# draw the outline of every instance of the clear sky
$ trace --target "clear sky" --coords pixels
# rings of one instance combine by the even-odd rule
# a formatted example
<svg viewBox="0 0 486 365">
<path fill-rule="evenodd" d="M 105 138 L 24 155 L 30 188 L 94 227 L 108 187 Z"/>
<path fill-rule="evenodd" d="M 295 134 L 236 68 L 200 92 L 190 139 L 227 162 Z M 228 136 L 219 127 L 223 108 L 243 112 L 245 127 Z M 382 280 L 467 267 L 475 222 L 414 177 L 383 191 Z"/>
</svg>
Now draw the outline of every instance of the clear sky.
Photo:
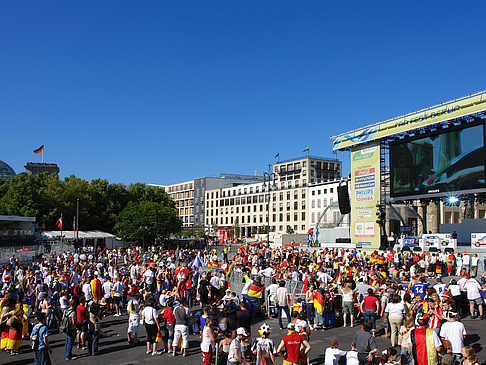
<svg viewBox="0 0 486 365">
<path fill-rule="evenodd" d="M 300 156 L 307 145 L 312 155 L 332 156 L 329 136 L 475 92 L 486 89 L 486 29 L 484 1 L 239 1 L 63 1 L 3 1 L 0 5 L 0 117 L 1 132 L 0 157 L 20 173 L 27 161 L 40 161 L 40 155 L 32 155 L 33 150 L 45 143 L 45 160 L 60 165 L 62 177 L 74 174 L 85 179 L 106 178 L 111 182 L 168 184 L 223 172 L 252 174 L 256 169 L 260 174 L 277 153 L 284 159 Z"/>
</svg>

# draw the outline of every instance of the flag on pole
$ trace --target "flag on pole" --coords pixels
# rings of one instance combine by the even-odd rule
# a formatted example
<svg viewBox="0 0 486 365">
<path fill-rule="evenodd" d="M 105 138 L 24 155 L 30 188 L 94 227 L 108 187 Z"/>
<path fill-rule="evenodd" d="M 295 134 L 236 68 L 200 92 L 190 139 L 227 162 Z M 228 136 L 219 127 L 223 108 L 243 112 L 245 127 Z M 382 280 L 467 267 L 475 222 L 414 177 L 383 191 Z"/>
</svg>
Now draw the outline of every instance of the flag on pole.
<svg viewBox="0 0 486 365">
<path fill-rule="evenodd" d="M 62 212 L 60 217 L 56 223 L 56 224 L 60 230 L 61 231 L 61 235 L 60 239 L 61 245 L 63 241 L 62 228 Z"/>
<path fill-rule="evenodd" d="M 36 148 L 33 152 L 33 154 L 37 154 L 45 152 L 44 151 L 44 145 L 43 145 L 37 149 Z"/>
<path fill-rule="evenodd" d="M 57 221 L 56 224 L 61 231 L 62 231 L 62 213 L 60 217 Z"/>
<path fill-rule="evenodd" d="M 278 158 L 279 157 L 279 153 L 278 152 L 275 156 L 275 158 Z"/>
<path fill-rule="evenodd" d="M 307 147 L 302 151 L 305 152 L 310 150 L 310 146 Z"/>
</svg>

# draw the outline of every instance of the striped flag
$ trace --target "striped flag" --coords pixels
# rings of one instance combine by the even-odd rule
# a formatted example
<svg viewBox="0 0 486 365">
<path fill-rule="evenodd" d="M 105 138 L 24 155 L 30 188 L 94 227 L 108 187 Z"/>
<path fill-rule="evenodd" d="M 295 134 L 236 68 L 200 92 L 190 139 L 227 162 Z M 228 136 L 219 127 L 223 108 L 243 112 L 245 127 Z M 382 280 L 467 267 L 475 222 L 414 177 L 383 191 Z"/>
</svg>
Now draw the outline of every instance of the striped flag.
<svg viewBox="0 0 486 365">
<path fill-rule="evenodd" d="M 263 284 L 255 282 L 251 283 L 253 284 L 250 284 L 248 292 L 248 296 L 256 298 L 262 298 L 263 294 L 265 288 Z"/>
<path fill-rule="evenodd" d="M 314 296 L 314 307 L 318 313 L 322 315 L 324 310 L 324 296 L 323 291 L 320 287 L 316 292 Z"/>
</svg>

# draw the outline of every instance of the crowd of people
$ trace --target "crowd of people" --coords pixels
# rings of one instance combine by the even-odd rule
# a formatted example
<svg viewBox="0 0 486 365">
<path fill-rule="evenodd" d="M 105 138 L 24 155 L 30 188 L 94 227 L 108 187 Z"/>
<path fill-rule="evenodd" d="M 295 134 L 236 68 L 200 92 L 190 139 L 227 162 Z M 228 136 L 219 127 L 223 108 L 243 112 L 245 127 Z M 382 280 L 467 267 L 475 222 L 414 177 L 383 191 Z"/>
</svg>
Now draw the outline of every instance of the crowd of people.
<svg viewBox="0 0 486 365">
<path fill-rule="evenodd" d="M 283 358 L 284 365 L 310 364 L 311 337 L 317 332 L 348 325 L 354 341 L 349 349 L 341 350 L 331 331 L 327 332 L 331 339 L 324 355 L 324 365 L 337 364 L 344 361 L 348 364 L 479 364 L 473 348 L 465 343 L 466 331 L 462 319 L 466 317 L 485 319 L 483 292 L 486 287 L 486 276 L 476 279 L 480 262 L 478 256 L 445 252 L 423 253 L 392 251 L 367 253 L 359 250 L 343 249 L 314 250 L 236 246 L 225 246 L 219 255 L 215 249 L 204 250 L 182 249 L 171 250 L 156 246 L 144 251 L 141 247 L 83 253 L 65 253 L 24 264 L 14 257 L 1 269 L 0 286 L 0 309 L 1 349 L 14 356 L 18 353 L 24 338 L 33 353 L 36 364 L 51 364 L 49 335 L 59 332 L 65 335 L 65 360 L 73 360 L 82 355 L 98 356 L 100 339 L 109 335 L 103 332 L 103 317 L 127 315 L 127 346 L 134 346 L 140 342 L 140 327 L 145 327 L 146 356 L 158 356 L 163 354 L 188 356 L 190 334 L 199 336 L 204 365 L 213 364 L 217 352 L 218 365 L 276 364 L 277 356 Z M 272 341 L 270 319 L 258 327 L 258 334 L 252 333 L 252 325 L 265 317 L 276 317 L 282 339 L 278 346 Z M 378 350 L 375 339 L 378 335 L 390 340 L 389 348 Z M 289 282 L 301 290 L 289 292 Z"/>
</svg>

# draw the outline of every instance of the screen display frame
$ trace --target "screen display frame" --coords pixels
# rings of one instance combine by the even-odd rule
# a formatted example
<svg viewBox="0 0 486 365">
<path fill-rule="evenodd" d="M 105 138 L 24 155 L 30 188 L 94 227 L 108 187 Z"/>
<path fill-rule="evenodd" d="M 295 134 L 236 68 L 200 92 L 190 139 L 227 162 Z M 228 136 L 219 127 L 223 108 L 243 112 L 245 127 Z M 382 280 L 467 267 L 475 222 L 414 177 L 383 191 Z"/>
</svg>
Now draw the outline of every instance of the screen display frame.
<svg viewBox="0 0 486 365">
<path fill-rule="evenodd" d="M 484 121 L 480 121 L 458 126 L 452 126 L 448 128 L 443 128 L 437 126 L 438 130 L 433 132 L 428 132 L 424 134 L 419 134 L 417 133 L 413 136 L 402 138 L 389 143 L 389 155 L 390 177 L 390 201 L 413 200 L 427 198 L 434 198 L 447 196 L 451 196 L 451 191 L 439 190 L 435 189 L 431 192 L 421 191 L 416 192 L 411 191 L 395 193 L 393 184 L 395 176 L 395 170 L 392 165 L 394 150 L 395 146 L 404 144 L 429 137 L 437 136 L 455 131 L 463 130 L 479 126 L 482 126 L 483 134 L 483 148 L 486 148 L 486 124 Z M 483 187 L 477 187 L 466 189 L 454 190 L 454 195 L 457 196 L 475 193 L 486 192 L 486 182 Z M 486 155 L 485 155 L 482 166 L 484 175 L 486 179 Z"/>
</svg>

